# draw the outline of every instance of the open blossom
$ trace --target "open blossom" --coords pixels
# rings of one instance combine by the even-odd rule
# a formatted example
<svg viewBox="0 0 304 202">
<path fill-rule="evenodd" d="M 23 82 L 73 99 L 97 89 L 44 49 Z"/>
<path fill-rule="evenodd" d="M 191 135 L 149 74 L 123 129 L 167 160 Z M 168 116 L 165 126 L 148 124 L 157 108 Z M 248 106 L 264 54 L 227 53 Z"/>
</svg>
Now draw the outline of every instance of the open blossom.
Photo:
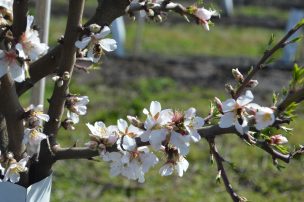
<svg viewBox="0 0 304 202">
<path fill-rule="evenodd" d="M 185 136 L 188 137 L 190 137 L 193 142 L 198 142 L 201 138 L 200 134 L 198 133 L 198 129 L 202 128 L 204 126 L 205 122 L 203 118 L 196 116 L 196 109 L 194 108 L 190 108 L 185 112 L 185 116 L 184 125 L 189 135 Z"/>
<path fill-rule="evenodd" d="M 10 164 L 8 168 L 5 173 L 3 181 L 11 181 L 13 183 L 17 183 L 20 179 L 20 173 L 22 172 L 26 172 L 28 170 L 26 166 L 27 163 L 29 159 L 29 156 L 26 157 L 22 159 L 18 162 L 14 161 L 11 163 Z"/>
<path fill-rule="evenodd" d="M 29 112 L 29 113 L 25 120 L 28 122 L 29 127 L 31 127 L 32 128 L 37 126 L 38 124 L 39 126 L 40 121 L 43 121 L 48 122 L 50 118 L 48 114 L 44 114 L 43 111 L 43 105 L 39 105 L 35 106 L 33 105 L 31 105 L 25 110 Z"/>
<path fill-rule="evenodd" d="M 48 49 L 48 47 L 45 43 L 41 43 L 40 41 L 39 34 L 37 30 L 33 30 L 31 27 L 33 23 L 34 17 L 32 16 L 27 16 L 27 24 L 26 31 L 21 35 L 19 43 L 16 45 L 19 45 L 27 56 L 29 57 L 31 61 L 35 61 L 36 60 L 42 55 L 46 53 Z"/>
<path fill-rule="evenodd" d="M 265 107 L 259 107 L 255 115 L 255 120 L 256 122 L 255 126 L 257 130 L 261 130 L 267 128 L 267 127 L 272 125 L 275 121 L 275 117 L 274 112 L 271 108 Z"/>
<path fill-rule="evenodd" d="M 89 101 L 88 96 L 72 96 L 68 96 L 68 97 L 66 101 L 66 106 L 68 110 L 67 113 L 67 117 L 71 120 L 72 120 L 74 124 L 80 123 L 79 122 L 79 115 L 85 115 L 87 112 L 87 105 Z"/>
<path fill-rule="evenodd" d="M 127 136 L 131 138 L 137 137 L 141 135 L 143 132 L 142 130 L 136 127 L 131 124 L 130 125 L 123 119 L 119 119 L 117 122 L 118 131 L 120 136 Z"/>
<path fill-rule="evenodd" d="M 173 114 L 172 110 L 170 109 L 161 110 L 161 105 L 160 103 L 156 101 L 152 101 L 150 105 L 150 112 L 146 109 L 143 110 L 143 113 L 148 116 L 147 117 L 146 122 L 145 120 L 144 126 L 146 130 L 140 137 L 143 142 L 145 142 L 149 141 L 151 145 L 154 149 L 159 150 L 163 141 L 165 140 L 168 133 L 168 129 L 164 127 L 167 124 L 171 121 Z"/>
<path fill-rule="evenodd" d="M 160 176 L 165 176 L 172 175 L 175 169 L 179 177 L 182 177 L 184 172 L 186 172 L 189 166 L 189 162 L 181 155 L 175 150 L 170 149 L 168 155 L 168 159 L 166 163 L 160 168 L 159 173 L 162 175 Z"/>
<path fill-rule="evenodd" d="M 279 145 L 288 143 L 288 139 L 282 135 L 280 134 L 272 136 L 270 138 L 270 144 Z"/>
<path fill-rule="evenodd" d="M 208 10 L 204 8 L 197 8 L 195 12 L 194 13 L 194 14 L 197 18 L 198 16 L 199 22 L 205 29 L 209 31 L 209 23 L 208 23 L 212 16 L 217 16 L 219 15 L 217 11 L 213 10 Z"/>
<path fill-rule="evenodd" d="M 25 80 L 25 77 L 26 65 L 23 61 L 25 57 L 24 53 L 22 49 L 16 45 L 16 48 L 17 52 L 14 50 L 4 51 L 6 50 L 0 50 L 0 78 L 2 77 L 9 72 L 14 80 L 17 82 L 21 82 Z"/>
<path fill-rule="evenodd" d="M 244 134 L 248 129 L 248 123 L 247 118 L 242 114 L 245 112 L 246 108 L 245 108 L 249 103 L 253 101 L 254 96 L 250 90 L 247 90 L 246 93 L 235 100 L 233 99 L 229 99 L 222 103 L 222 110 L 224 114 L 222 115 L 220 120 L 219 125 L 222 128 L 226 128 L 230 127 L 234 125 L 237 130 L 240 134 Z"/>
<path fill-rule="evenodd" d="M 39 154 L 40 150 L 40 144 L 42 140 L 47 138 L 48 137 L 44 134 L 40 132 L 36 129 L 30 129 L 26 128 L 24 132 L 23 143 L 24 144 L 27 146 L 27 152 L 29 156 L 33 156 L 35 154 Z"/>
<path fill-rule="evenodd" d="M 99 148 L 97 147 L 102 147 L 111 146 L 117 142 L 118 136 L 117 132 L 118 128 L 116 126 L 112 126 L 106 127 L 106 125 L 104 123 L 100 121 L 101 122 L 95 122 L 94 126 L 88 123 L 86 124 L 89 129 L 91 133 L 90 136 L 90 140 L 92 140 L 88 143 L 87 144 L 90 148 L 95 149 Z"/>
<path fill-rule="evenodd" d="M 87 48 L 88 49 L 87 54 L 87 58 L 89 58 L 94 63 L 98 62 L 100 58 L 103 53 L 103 50 L 107 52 L 109 52 L 113 51 L 117 48 L 117 44 L 115 40 L 113 39 L 107 38 L 103 38 L 106 37 L 111 32 L 109 27 L 108 26 L 104 26 L 98 33 L 94 33 L 90 36 L 86 36 L 75 42 L 75 46 L 80 49 L 83 49 Z"/>
</svg>

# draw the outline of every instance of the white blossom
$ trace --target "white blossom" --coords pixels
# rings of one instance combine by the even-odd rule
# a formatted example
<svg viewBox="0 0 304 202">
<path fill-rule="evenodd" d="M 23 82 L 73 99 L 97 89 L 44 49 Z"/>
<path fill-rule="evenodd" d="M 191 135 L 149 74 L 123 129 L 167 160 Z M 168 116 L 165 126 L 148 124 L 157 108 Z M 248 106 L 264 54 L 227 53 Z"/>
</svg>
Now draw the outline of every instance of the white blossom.
<svg viewBox="0 0 304 202">
<path fill-rule="evenodd" d="M 84 49 L 86 48 L 88 49 L 87 54 L 87 58 L 89 58 L 92 62 L 97 63 L 100 59 L 101 55 L 103 54 L 103 50 L 107 52 L 109 52 L 113 51 L 117 48 L 117 44 L 115 40 L 113 39 L 107 38 L 103 38 L 105 37 L 111 32 L 109 27 L 104 25 L 103 29 L 101 29 L 99 33 L 94 33 L 90 36 L 85 36 L 81 38 L 82 39 L 75 42 L 75 46 L 80 49 Z"/>
<path fill-rule="evenodd" d="M 23 50 L 19 48 L 21 47 L 16 46 L 16 50 L 18 51 L 18 55 L 15 50 L 11 50 L 7 51 L 3 50 L 0 50 L 0 78 L 2 77 L 9 72 L 14 80 L 17 82 L 21 82 L 25 80 L 25 70 L 26 66 L 23 61 L 21 61 L 20 62 L 19 57 L 21 60 L 25 58 L 25 56 Z"/>
<path fill-rule="evenodd" d="M 11 181 L 13 183 L 17 183 L 20 179 L 20 173 L 22 172 L 26 172 L 28 170 L 26 166 L 27 163 L 29 159 L 29 156 L 26 157 L 22 159 L 18 162 L 12 162 L 9 166 L 5 173 L 3 181 Z"/>
<path fill-rule="evenodd" d="M 164 127 L 167 124 L 171 121 L 173 115 L 173 111 L 170 109 L 161 110 L 161 105 L 160 103 L 156 101 L 152 101 L 150 105 L 150 112 L 146 109 L 143 110 L 143 112 L 147 117 L 146 122 L 145 120 L 144 126 L 146 130 L 140 137 L 143 142 L 145 142 L 149 141 L 149 142 L 154 149 L 159 150 L 163 141 L 165 140 L 168 133 L 168 129 Z"/>
<path fill-rule="evenodd" d="M 272 125 L 275 121 L 275 117 L 274 112 L 271 108 L 265 107 L 259 107 L 255 115 L 255 119 L 256 123 L 255 126 L 257 130 L 261 130 L 267 128 L 267 127 Z"/>
<path fill-rule="evenodd" d="M 80 123 L 79 122 L 79 115 L 85 115 L 87 112 L 87 105 L 89 101 L 88 96 L 71 96 L 67 98 L 66 105 L 68 109 L 67 113 L 67 117 L 71 120 L 72 120 L 74 124 Z"/>
<path fill-rule="evenodd" d="M 194 108 L 189 108 L 185 113 L 184 119 L 185 117 L 184 124 L 184 125 L 188 133 L 189 134 L 185 136 L 188 137 L 190 137 L 193 142 L 198 142 L 201 138 L 200 134 L 198 133 L 198 129 L 202 128 L 205 123 L 204 119 L 200 117 L 196 116 L 196 109 Z"/>
<path fill-rule="evenodd" d="M 208 21 L 210 20 L 212 16 L 217 16 L 219 15 L 217 11 L 213 10 L 208 10 L 204 8 L 197 8 L 195 12 L 194 13 L 195 16 L 199 19 L 199 23 L 208 31 L 209 31 L 209 25 Z"/>
<path fill-rule="evenodd" d="M 46 53 L 49 47 L 44 43 L 41 43 L 40 41 L 39 34 L 37 30 L 33 30 L 31 27 L 33 23 L 34 17 L 32 16 L 27 16 L 27 24 L 26 31 L 21 35 L 19 43 L 16 46 L 18 45 L 30 59 L 32 62 L 37 60 L 40 56 Z"/>
<path fill-rule="evenodd" d="M 189 162 L 182 156 L 180 156 L 174 161 L 168 161 L 160 168 L 159 173 L 162 175 L 160 176 L 165 176 L 172 175 L 175 169 L 179 177 L 182 177 L 184 172 L 186 172 L 189 166 Z"/>
<path fill-rule="evenodd" d="M 246 111 L 245 107 L 253 100 L 254 97 L 251 91 L 247 89 L 246 93 L 235 100 L 233 99 L 229 99 L 222 103 L 222 109 L 224 114 L 222 115 L 220 120 L 219 125 L 222 128 L 226 128 L 230 127 L 234 125 L 237 130 L 240 134 L 245 134 L 248 130 L 248 122 L 247 118 L 242 114 Z"/>
<path fill-rule="evenodd" d="M 40 132 L 36 129 L 35 128 L 33 129 L 26 128 L 24 132 L 23 141 L 23 145 L 24 143 L 27 147 L 27 152 L 29 156 L 33 156 L 35 154 L 39 154 L 40 150 L 40 144 L 42 140 L 47 138 L 48 137 L 44 134 Z"/>
<path fill-rule="evenodd" d="M 90 136 L 91 140 L 99 144 L 103 144 L 105 146 L 110 146 L 114 144 L 117 141 L 118 137 L 117 130 L 119 129 L 115 126 L 111 126 L 107 127 L 106 126 L 103 122 L 99 121 L 100 122 L 95 122 L 94 125 L 92 125 L 88 123 L 86 124 L 89 129 L 91 133 Z"/>
</svg>

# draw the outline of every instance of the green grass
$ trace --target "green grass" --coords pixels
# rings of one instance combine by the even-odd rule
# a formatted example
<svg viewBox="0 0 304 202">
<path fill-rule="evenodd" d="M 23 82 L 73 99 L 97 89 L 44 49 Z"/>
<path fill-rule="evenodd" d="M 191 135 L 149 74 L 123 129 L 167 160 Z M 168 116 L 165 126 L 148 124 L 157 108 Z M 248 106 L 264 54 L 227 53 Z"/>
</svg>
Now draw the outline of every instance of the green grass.
<svg viewBox="0 0 304 202">
<path fill-rule="evenodd" d="M 238 15 L 243 15 L 257 17 L 261 18 L 264 17 L 273 17 L 282 20 L 286 20 L 287 22 L 289 10 L 284 10 L 274 7 L 266 7 L 266 8 L 259 6 L 250 6 L 246 5 L 248 6 L 241 6 L 235 7 L 235 13 L 233 13 L 237 16 Z"/>
</svg>

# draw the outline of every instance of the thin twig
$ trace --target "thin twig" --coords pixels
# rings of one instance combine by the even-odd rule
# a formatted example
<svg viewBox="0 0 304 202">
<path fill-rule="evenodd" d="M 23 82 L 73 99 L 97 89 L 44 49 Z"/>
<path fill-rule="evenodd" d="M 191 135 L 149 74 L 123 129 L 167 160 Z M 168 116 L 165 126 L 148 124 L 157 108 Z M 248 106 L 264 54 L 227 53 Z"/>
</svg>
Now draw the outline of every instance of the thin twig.
<svg viewBox="0 0 304 202">
<path fill-rule="evenodd" d="M 278 50 L 282 48 L 286 45 L 285 42 L 296 32 L 304 25 L 298 26 L 297 25 L 290 30 L 288 32 L 274 47 L 269 50 L 266 50 L 261 58 L 252 70 L 246 77 L 244 81 L 241 86 L 239 86 L 235 93 L 233 97 L 234 99 L 238 98 L 243 91 L 246 87 L 255 74 L 260 70 L 261 70 L 269 58 Z"/>
<path fill-rule="evenodd" d="M 208 138 L 207 140 L 209 144 L 210 152 L 214 157 L 218 168 L 218 171 L 220 175 L 223 180 L 226 190 L 229 194 L 231 198 L 234 202 L 238 202 L 241 201 L 241 197 L 239 197 L 237 193 L 234 190 L 231 185 L 225 170 L 223 163 L 225 161 L 220 154 L 219 154 L 214 141 L 214 138 Z"/>
</svg>

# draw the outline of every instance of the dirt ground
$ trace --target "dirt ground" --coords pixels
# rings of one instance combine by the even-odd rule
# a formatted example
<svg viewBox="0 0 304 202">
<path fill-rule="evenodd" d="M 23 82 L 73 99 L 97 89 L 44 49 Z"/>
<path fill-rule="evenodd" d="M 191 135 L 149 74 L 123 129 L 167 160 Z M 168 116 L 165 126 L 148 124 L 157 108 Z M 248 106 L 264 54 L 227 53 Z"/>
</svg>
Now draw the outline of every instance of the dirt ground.
<svg viewBox="0 0 304 202">
<path fill-rule="evenodd" d="M 190 86 L 194 85 L 204 88 L 224 89 L 225 83 L 234 83 L 231 73 L 232 68 L 239 68 L 241 72 L 246 73 L 250 67 L 257 63 L 257 59 L 241 58 L 205 57 L 177 57 L 167 58 L 157 55 L 150 56 L 146 56 L 119 58 L 112 56 L 105 58 L 100 70 L 94 70 L 87 74 L 81 71 L 77 71 L 78 76 L 76 78 L 79 82 L 94 85 L 104 84 L 109 86 L 122 87 L 122 88 L 134 79 L 143 78 L 169 77 L 181 85 Z M 260 71 L 256 77 L 260 83 L 254 91 L 255 91 L 261 99 L 272 97 L 268 94 L 276 91 L 287 85 L 291 77 L 291 65 L 285 65 L 281 63 L 277 63 Z"/>
</svg>

